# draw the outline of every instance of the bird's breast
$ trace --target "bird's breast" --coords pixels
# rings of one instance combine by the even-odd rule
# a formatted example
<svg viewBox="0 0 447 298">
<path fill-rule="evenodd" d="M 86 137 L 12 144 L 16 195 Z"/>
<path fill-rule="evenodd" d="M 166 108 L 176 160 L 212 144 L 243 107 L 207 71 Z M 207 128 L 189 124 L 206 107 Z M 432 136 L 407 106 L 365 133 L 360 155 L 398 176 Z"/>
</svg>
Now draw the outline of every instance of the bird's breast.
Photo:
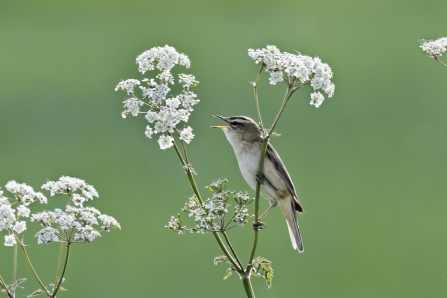
<svg viewBox="0 0 447 298">
<path fill-rule="evenodd" d="M 243 177 L 252 189 L 256 189 L 256 176 L 259 169 L 259 160 L 261 152 L 261 146 L 256 142 L 252 143 L 242 143 L 241 146 L 233 146 L 240 170 Z M 275 202 L 289 193 L 286 186 L 271 162 L 266 158 L 264 162 L 264 175 L 267 180 L 261 187 L 261 195 L 273 202 Z"/>
</svg>

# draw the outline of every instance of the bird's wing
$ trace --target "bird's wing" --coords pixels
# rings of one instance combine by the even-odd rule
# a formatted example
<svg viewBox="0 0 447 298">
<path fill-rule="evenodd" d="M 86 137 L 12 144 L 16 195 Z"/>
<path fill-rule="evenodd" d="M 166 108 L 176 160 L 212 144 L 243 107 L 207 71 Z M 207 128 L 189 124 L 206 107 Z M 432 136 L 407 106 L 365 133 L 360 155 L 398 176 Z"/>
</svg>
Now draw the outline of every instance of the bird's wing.
<svg viewBox="0 0 447 298">
<path fill-rule="evenodd" d="M 295 200 L 295 210 L 301 213 L 304 211 L 296 193 L 293 183 L 287 170 L 284 165 L 284 164 L 276 151 L 270 143 L 268 143 L 266 154 L 267 159 L 274 165 L 274 167 L 286 185 L 287 188 L 294 198 Z M 258 141 L 260 145 L 262 145 L 263 139 L 259 137 Z"/>
</svg>

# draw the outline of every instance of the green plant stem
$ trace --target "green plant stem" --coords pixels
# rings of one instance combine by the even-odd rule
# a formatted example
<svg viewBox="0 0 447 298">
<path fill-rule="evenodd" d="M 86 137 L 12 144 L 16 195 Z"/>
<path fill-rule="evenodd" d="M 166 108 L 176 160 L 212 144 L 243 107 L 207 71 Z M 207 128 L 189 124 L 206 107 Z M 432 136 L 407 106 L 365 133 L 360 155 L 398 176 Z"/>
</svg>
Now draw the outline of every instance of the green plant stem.
<svg viewBox="0 0 447 298">
<path fill-rule="evenodd" d="M 251 283 L 250 274 L 252 273 L 248 272 L 247 274 L 242 277 L 243 284 L 248 298 L 255 298 L 255 296 Z"/>
<path fill-rule="evenodd" d="M 4 289 L 6 292 L 9 298 L 16 298 L 14 296 L 16 295 L 12 293 L 11 293 L 8 288 L 8 287 L 0 275 L 0 284 L 3 289 L 4 287 Z"/>
<path fill-rule="evenodd" d="M 174 148 L 183 166 L 186 170 L 187 176 L 194 193 L 197 197 L 200 203 L 203 204 L 203 201 L 200 194 L 193 176 L 191 171 L 189 169 L 182 156 L 178 147 L 174 140 Z M 233 266 L 239 273 L 243 272 L 243 267 L 240 267 L 236 262 L 232 256 L 223 242 L 218 232 L 213 232 L 214 237 L 215 236 L 216 240 L 224 253 Z M 185 150 L 185 158 L 186 156 L 186 148 Z"/>
<path fill-rule="evenodd" d="M 226 241 L 233 255 L 240 267 L 241 268 L 243 268 L 243 266 L 234 249 L 233 248 L 233 247 L 230 242 L 226 232 L 222 232 L 222 234 L 223 234 Z"/>
<path fill-rule="evenodd" d="M 18 238 L 15 234 L 14 234 L 16 241 L 21 247 L 24 254 L 26 260 L 33 274 L 41 287 L 48 297 L 50 294 L 37 274 L 37 273 L 32 265 L 31 261 L 28 255 L 24 245 Z"/>
<path fill-rule="evenodd" d="M 294 91 L 300 88 L 293 90 L 292 88 L 293 82 L 289 82 L 288 87 L 279 111 L 275 119 L 267 136 L 263 140 L 261 147 L 260 159 L 258 168 L 258 172 L 259 178 L 256 185 L 255 202 L 255 225 L 259 225 L 259 206 L 260 190 L 261 186 L 260 181 L 263 176 L 264 165 L 266 152 L 268 145 L 269 139 L 275 128 L 284 110 L 287 103 Z M 257 247 L 259 235 L 258 234 L 259 232 L 256 228 L 252 247 L 248 263 L 248 267 L 252 264 Z"/>
<path fill-rule="evenodd" d="M 259 103 L 258 98 L 258 94 L 257 92 L 259 80 L 261 76 L 262 71 L 264 67 L 264 65 L 262 64 L 258 73 L 256 80 L 254 84 L 254 95 L 257 112 L 260 123 L 261 131 L 264 132 L 263 122 L 262 119 L 260 111 Z"/>
<path fill-rule="evenodd" d="M 445 64 L 440 60 L 436 57 L 435 60 L 437 61 L 447 68 L 447 65 Z"/>
<path fill-rule="evenodd" d="M 60 272 L 60 268 L 62 261 L 62 257 L 64 245 L 64 242 L 61 242 L 60 247 L 59 253 L 58 262 L 56 273 L 54 285 L 56 285 L 58 281 L 58 277 Z"/>
<path fill-rule="evenodd" d="M 13 280 L 12 282 L 13 284 L 16 283 L 17 277 L 17 261 L 18 245 L 17 242 L 14 246 L 14 262 L 13 267 L 14 265 L 13 270 Z"/>
<path fill-rule="evenodd" d="M 67 247 L 67 249 L 65 261 L 61 276 L 60 275 L 59 281 L 57 285 L 54 289 L 53 293 L 51 295 L 52 298 L 55 298 L 58 291 L 60 287 L 62 282 L 63 282 L 64 274 L 65 274 L 68 262 L 70 253 L 70 248 L 71 244 L 72 243 L 68 242 Z"/>
</svg>

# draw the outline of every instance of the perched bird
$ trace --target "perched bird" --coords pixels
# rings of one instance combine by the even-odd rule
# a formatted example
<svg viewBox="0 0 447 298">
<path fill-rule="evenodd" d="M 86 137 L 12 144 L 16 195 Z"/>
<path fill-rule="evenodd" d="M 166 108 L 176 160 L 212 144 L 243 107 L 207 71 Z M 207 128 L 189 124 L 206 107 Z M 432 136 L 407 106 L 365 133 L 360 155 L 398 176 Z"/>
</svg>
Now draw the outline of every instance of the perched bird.
<svg viewBox="0 0 447 298">
<path fill-rule="evenodd" d="M 268 143 L 264 165 L 263 176 L 260 180 L 261 183 L 260 194 L 270 201 L 270 207 L 260 216 L 259 220 L 265 216 L 274 206 L 279 205 L 286 219 L 291 240 L 294 249 L 303 252 L 304 250 L 299 228 L 296 218 L 296 212 L 303 213 L 304 211 L 298 199 L 294 186 L 288 173 L 283 163 L 275 149 Z M 257 123 L 249 117 L 241 116 L 225 117 L 214 115 L 226 122 L 229 126 L 213 126 L 213 128 L 221 128 L 224 132 L 227 138 L 234 150 L 239 166 L 242 175 L 251 188 L 256 189 L 261 149 L 261 145 L 263 141 L 263 135 L 261 129 Z"/>
</svg>

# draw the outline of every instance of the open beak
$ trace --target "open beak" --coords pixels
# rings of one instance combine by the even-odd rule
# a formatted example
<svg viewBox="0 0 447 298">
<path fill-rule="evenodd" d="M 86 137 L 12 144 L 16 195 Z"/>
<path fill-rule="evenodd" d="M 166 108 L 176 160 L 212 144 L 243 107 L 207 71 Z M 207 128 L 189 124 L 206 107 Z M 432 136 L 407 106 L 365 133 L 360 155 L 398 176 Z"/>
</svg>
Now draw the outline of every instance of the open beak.
<svg viewBox="0 0 447 298">
<path fill-rule="evenodd" d="M 211 115 L 214 117 L 219 118 L 228 123 L 227 119 L 225 117 L 217 115 Z M 217 128 L 224 129 L 229 127 L 227 126 L 211 126 L 211 128 Z"/>
</svg>

